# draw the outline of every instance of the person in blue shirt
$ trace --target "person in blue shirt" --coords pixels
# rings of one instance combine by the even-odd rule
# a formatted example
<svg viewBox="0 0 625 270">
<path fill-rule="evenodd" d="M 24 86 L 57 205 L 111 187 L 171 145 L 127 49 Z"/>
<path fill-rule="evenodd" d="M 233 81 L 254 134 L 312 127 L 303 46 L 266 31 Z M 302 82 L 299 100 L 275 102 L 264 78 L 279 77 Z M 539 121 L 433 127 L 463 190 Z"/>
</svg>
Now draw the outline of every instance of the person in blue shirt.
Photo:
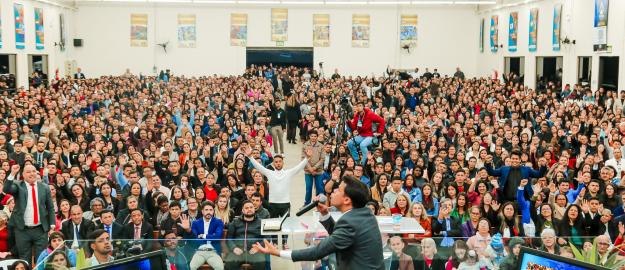
<svg viewBox="0 0 625 270">
<path fill-rule="evenodd" d="M 44 262 L 48 256 L 57 250 L 64 251 L 68 258 L 69 262 L 72 267 L 76 267 L 76 252 L 72 249 L 66 248 L 64 244 L 64 238 L 63 234 L 57 231 L 53 231 L 48 238 L 48 247 L 42 251 L 39 255 L 37 259 L 37 266 L 38 264 L 37 270 L 44 270 Z"/>
</svg>

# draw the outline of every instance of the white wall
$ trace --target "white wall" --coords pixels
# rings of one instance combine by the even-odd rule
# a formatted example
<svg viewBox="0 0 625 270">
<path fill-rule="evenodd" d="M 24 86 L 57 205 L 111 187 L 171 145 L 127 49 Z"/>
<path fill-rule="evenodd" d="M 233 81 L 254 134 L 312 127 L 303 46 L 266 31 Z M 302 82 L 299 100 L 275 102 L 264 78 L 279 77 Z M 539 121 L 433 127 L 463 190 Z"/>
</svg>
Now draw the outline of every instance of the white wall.
<svg viewBox="0 0 625 270">
<path fill-rule="evenodd" d="M 16 54 L 17 78 L 17 85 L 26 87 L 28 84 L 28 54 L 41 54 L 48 55 L 49 70 L 48 71 L 49 76 L 53 77 L 56 69 L 58 66 L 61 77 L 64 73 L 64 62 L 68 53 L 72 49 L 67 46 L 65 52 L 61 52 L 59 48 L 54 46 L 54 42 L 59 42 L 60 38 L 59 13 L 66 13 L 65 18 L 66 26 L 71 23 L 71 11 L 59 7 L 32 1 L 18 1 L 0 0 L 0 14 L 2 21 L 1 28 L 3 45 L 0 49 L 0 54 Z M 15 24 L 13 3 L 23 3 L 24 11 L 25 39 L 26 49 L 16 49 L 15 44 Z M 34 7 L 43 8 L 44 26 L 44 50 L 37 50 L 35 47 L 35 34 Z"/>
<path fill-rule="evenodd" d="M 625 17 L 625 1 L 619 0 L 610 0 L 608 23 L 608 45 L 612 46 L 612 53 L 594 53 L 592 44 L 594 11 L 594 0 L 546 0 L 520 6 L 479 13 L 479 18 L 485 18 L 485 45 L 484 52 L 478 55 L 478 75 L 491 75 L 495 69 L 501 74 L 504 69 L 504 56 L 525 56 L 525 83 L 531 87 L 535 87 L 536 57 L 545 56 L 563 56 L 563 84 L 577 84 L 577 74 L 578 56 L 592 56 L 592 68 L 591 89 L 597 89 L 599 74 L 599 56 L 619 56 L 619 85 L 622 90 L 625 85 Z M 553 52 L 552 47 L 552 30 L 553 8 L 555 3 L 563 3 L 562 11 L 561 38 L 567 37 L 572 40 L 576 40 L 576 45 L 569 45 L 561 44 L 561 52 Z M 529 31 L 528 27 L 529 13 L 531 8 L 539 8 L 538 41 L 536 52 L 528 52 L 528 39 Z M 518 41 L 517 52 L 508 52 L 508 28 L 509 14 L 513 11 L 519 11 Z M 489 37 L 490 17 L 494 14 L 499 15 L 499 43 L 505 45 L 496 53 L 491 53 L 489 45 Z"/>
<path fill-rule="evenodd" d="M 133 72 L 152 74 L 153 66 L 162 69 L 169 68 L 177 74 L 191 75 L 222 74 L 241 74 L 245 66 L 245 48 L 229 46 L 230 13 L 248 13 L 248 46 L 276 46 L 270 39 L 270 6 L 204 6 L 154 4 L 100 3 L 80 3 L 76 12 L 72 38 L 83 38 L 83 48 L 74 48 L 73 57 L 88 76 L 96 76 L 110 74 L 122 74 L 128 67 Z M 402 7 L 390 6 L 347 7 L 297 6 L 286 6 L 289 10 L 288 40 L 284 47 L 312 47 L 312 14 L 317 13 L 330 13 L 330 48 L 314 48 L 314 63 L 323 62 L 327 74 L 337 68 L 343 74 L 369 75 L 372 71 L 380 75 L 387 66 L 406 68 L 423 67 L 438 68 L 442 74 L 452 74 L 457 66 L 461 66 L 467 75 L 476 75 L 476 54 L 478 47 L 479 24 L 474 6 Z M 400 14 L 415 14 L 419 15 L 418 30 L 418 46 L 407 54 L 400 49 L 398 36 Z M 177 18 L 177 14 L 197 14 L 197 48 L 177 48 Z M 353 13 L 368 13 L 371 17 L 371 39 L 369 48 L 351 48 L 351 21 Z M 148 48 L 130 47 L 130 13 L 148 13 Z M 170 41 L 167 54 L 155 44 Z"/>
</svg>

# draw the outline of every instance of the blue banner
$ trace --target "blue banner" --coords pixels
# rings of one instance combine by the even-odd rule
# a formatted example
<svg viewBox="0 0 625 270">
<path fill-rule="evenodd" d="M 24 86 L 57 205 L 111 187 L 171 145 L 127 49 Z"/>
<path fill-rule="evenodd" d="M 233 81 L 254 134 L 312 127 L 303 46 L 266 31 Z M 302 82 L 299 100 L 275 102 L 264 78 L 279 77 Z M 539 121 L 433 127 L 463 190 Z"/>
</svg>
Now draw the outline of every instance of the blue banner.
<svg viewBox="0 0 625 270">
<path fill-rule="evenodd" d="M 536 8 L 530 10 L 529 29 L 529 37 L 528 50 L 531 52 L 535 52 L 537 48 L 538 26 L 538 20 L 539 10 Z"/>
<path fill-rule="evenodd" d="M 24 15 L 24 11 L 23 6 L 24 5 L 15 3 L 14 6 L 15 28 L 15 37 L 16 35 L 15 44 L 17 49 L 24 49 L 25 47 L 25 38 Z"/>
<path fill-rule="evenodd" d="M 552 45 L 553 51 L 560 51 L 561 47 L 561 43 L 560 38 L 561 30 L 562 4 L 557 4 L 554 6 L 553 19 L 553 24 L 552 41 Z"/>
<path fill-rule="evenodd" d="M 608 16 L 609 0 L 595 0 L 595 10 L 594 23 L 594 27 L 598 27 L 607 26 L 608 24 Z"/>
<path fill-rule="evenodd" d="M 517 51 L 517 47 L 518 19 L 518 12 L 511 12 L 510 15 L 509 19 L 508 36 L 508 50 L 511 52 L 515 52 Z"/>
<path fill-rule="evenodd" d="M 491 51 L 493 52 L 497 52 L 498 50 L 499 45 L 498 40 L 498 16 L 494 14 L 491 18 L 490 31 L 490 43 Z"/>
</svg>

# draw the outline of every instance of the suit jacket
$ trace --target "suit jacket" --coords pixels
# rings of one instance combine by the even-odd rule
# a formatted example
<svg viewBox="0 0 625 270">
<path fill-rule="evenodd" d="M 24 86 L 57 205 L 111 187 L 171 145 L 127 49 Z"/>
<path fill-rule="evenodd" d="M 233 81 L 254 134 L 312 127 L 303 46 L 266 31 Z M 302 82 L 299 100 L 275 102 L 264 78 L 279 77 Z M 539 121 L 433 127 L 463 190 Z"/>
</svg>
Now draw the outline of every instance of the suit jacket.
<svg viewBox="0 0 625 270">
<path fill-rule="evenodd" d="M 28 197 L 28 189 L 26 183 L 23 181 L 6 180 L 3 187 L 3 192 L 7 194 L 11 194 L 15 199 L 16 204 L 9 221 L 9 225 L 20 230 L 24 230 L 24 215 Z M 54 206 L 48 185 L 40 182 L 36 183 L 38 195 L 37 201 L 38 205 L 39 220 L 45 231 L 47 231 L 51 226 L 56 224 L 56 220 Z"/>
<path fill-rule="evenodd" d="M 500 201 L 504 198 L 503 194 L 505 191 L 505 185 L 507 182 L 511 167 L 509 166 L 504 166 L 498 169 L 493 169 L 491 164 L 485 164 L 487 171 L 490 176 L 497 176 L 499 177 L 498 181 L 499 187 L 497 190 L 497 196 Z M 543 166 L 538 171 L 526 166 L 520 166 L 521 179 L 539 178 L 543 176 L 547 171 L 547 167 Z M 533 196 L 533 190 L 531 185 L 525 185 L 525 195 L 529 198 Z"/>
<path fill-rule="evenodd" d="M 116 222 L 113 222 L 111 226 L 112 226 L 111 230 L 111 234 L 110 236 L 112 240 L 113 241 L 121 239 L 125 239 L 124 236 L 124 227 L 120 224 Z M 104 229 L 104 223 L 103 225 L 102 223 L 97 226 L 96 225 L 96 229 Z M 133 231 L 133 235 L 134 237 L 134 233 Z"/>
<path fill-rule="evenodd" d="M 219 218 L 213 217 L 210 221 L 209 225 L 208 232 L 203 239 L 206 239 L 212 246 L 219 255 L 221 252 L 221 239 L 224 238 L 223 235 L 224 224 Z M 192 222 L 190 234 L 184 236 L 189 239 L 199 239 L 198 236 L 202 234 L 205 234 L 204 229 L 204 220 L 205 219 L 201 218 Z M 194 247 L 197 248 L 202 245 L 207 243 L 204 241 L 193 241 Z"/>
<path fill-rule="evenodd" d="M 432 220 L 432 230 L 434 235 L 437 236 L 442 236 L 442 231 L 447 231 L 447 237 L 462 237 L 461 224 L 461 220 L 458 218 L 451 216 L 449 217 L 450 223 L 450 229 L 448 232 L 445 225 L 439 221 L 437 217 L 433 217 Z"/>
<path fill-rule="evenodd" d="M 382 254 L 382 245 L 381 236 L 376 218 L 367 207 L 355 208 L 347 212 L 335 223 L 331 217 L 326 220 L 321 222 L 328 232 L 330 236 L 322 240 L 317 246 L 306 249 L 298 250 L 293 251 L 291 255 L 293 261 L 314 261 L 322 258 L 332 253 L 336 253 L 338 269 L 348 270 L 349 269 L 369 269 L 384 270 L 384 262 Z"/>
<path fill-rule="evenodd" d="M 153 238 L 153 229 L 152 225 L 148 222 L 144 220 L 142 223 L 141 230 L 140 235 L 141 233 L 141 244 L 143 251 L 150 251 L 153 241 L 149 241 Z M 134 223 L 131 222 L 123 226 L 123 235 L 124 239 L 134 239 Z"/>
<path fill-rule="evenodd" d="M 37 156 L 38 158 L 38 152 L 36 151 L 32 153 L 31 154 L 34 164 L 39 168 L 41 168 L 43 166 L 43 162 L 44 160 L 48 160 L 51 158 L 52 154 L 48 151 L 44 151 L 42 154 L 42 158 L 41 163 L 38 163 Z"/>
<path fill-rule="evenodd" d="M 74 79 L 85 79 L 85 77 L 84 73 L 80 72 L 81 73 L 75 73 L 74 75 Z"/>
<path fill-rule="evenodd" d="M 89 234 L 93 231 L 95 227 L 92 221 L 83 218 L 79 226 L 79 244 L 81 247 L 86 245 L 88 238 Z M 61 232 L 64 236 L 66 240 L 67 247 L 71 247 L 74 236 L 74 225 L 73 220 L 69 219 L 64 221 L 61 225 Z"/>
<path fill-rule="evenodd" d="M 422 256 L 418 257 L 420 258 L 415 258 L 414 263 L 414 269 L 417 270 L 432 270 L 445 269 L 445 261 L 437 255 L 435 255 L 429 268 L 426 263 L 426 262 Z"/>
</svg>

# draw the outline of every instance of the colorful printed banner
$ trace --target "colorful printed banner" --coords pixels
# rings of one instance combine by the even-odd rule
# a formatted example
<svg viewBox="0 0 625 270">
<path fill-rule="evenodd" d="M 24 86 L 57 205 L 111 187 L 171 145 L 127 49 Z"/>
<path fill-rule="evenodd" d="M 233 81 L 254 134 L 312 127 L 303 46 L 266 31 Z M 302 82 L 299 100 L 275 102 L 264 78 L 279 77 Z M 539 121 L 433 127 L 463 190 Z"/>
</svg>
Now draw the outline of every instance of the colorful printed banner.
<svg viewBox="0 0 625 270">
<path fill-rule="evenodd" d="M 530 10 L 529 27 L 529 33 L 528 50 L 531 52 L 535 52 L 537 48 L 538 28 L 538 20 L 539 10 L 538 8 L 534 8 Z"/>
<path fill-rule="evenodd" d="M 147 40 L 148 42 L 147 34 L 147 30 L 148 18 L 147 14 L 131 14 L 131 47 L 147 47 Z"/>
<path fill-rule="evenodd" d="M 557 4 L 554 6 L 553 19 L 553 24 L 552 41 L 552 45 L 553 51 L 560 51 L 561 47 L 560 37 L 561 31 L 561 22 L 562 4 Z"/>
<path fill-rule="evenodd" d="M 493 15 L 492 17 L 491 15 L 490 34 L 490 42 L 491 52 L 497 52 L 498 50 L 499 45 L 498 40 L 498 15 Z"/>
<path fill-rule="evenodd" d="M 247 43 L 247 14 L 236 13 L 232 13 L 231 16 L 230 39 L 231 46 L 241 46 L 245 47 Z"/>
<path fill-rule="evenodd" d="M 278 8 L 271 8 L 271 41 L 288 41 L 288 9 Z"/>
<path fill-rule="evenodd" d="M 483 18 L 481 19 L 479 37 L 480 38 L 479 42 L 479 46 L 480 52 L 484 52 L 484 33 L 485 19 Z"/>
<path fill-rule="evenodd" d="M 179 14 L 178 17 L 178 47 L 183 48 L 196 48 L 196 15 L 190 14 L 189 15 Z"/>
<path fill-rule="evenodd" d="M 400 47 L 408 46 L 413 47 L 417 45 L 417 33 L 418 15 L 401 15 L 400 26 Z"/>
<path fill-rule="evenodd" d="M 353 14 L 352 19 L 352 47 L 365 48 L 369 47 L 370 33 L 370 15 L 366 14 Z"/>
<path fill-rule="evenodd" d="M 41 8 L 35 8 L 34 10 L 35 22 L 35 30 L 36 50 L 40 50 L 44 49 L 44 24 L 43 9 Z"/>
<path fill-rule="evenodd" d="M 607 49 L 607 32 L 608 20 L 609 4 L 609 0 L 595 0 L 594 30 L 593 47 L 594 51 L 602 51 Z"/>
<path fill-rule="evenodd" d="M 511 12 L 510 15 L 509 19 L 508 36 L 508 50 L 511 52 L 516 52 L 517 50 L 518 27 L 518 12 Z"/>
<path fill-rule="evenodd" d="M 329 14 L 313 14 L 313 47 L 329 47 L 330 43 L 330 38 L 329 34 L 330 32 L 330 18 Z"/>
<path fill-rule="evenodd" d="M 15 27 L 15 44 L 17 49 L 24 49 L 25 47 L 25 37 L 24 14 L 23 4 L 14 3 L 14 7 Z"/>
</svg>

